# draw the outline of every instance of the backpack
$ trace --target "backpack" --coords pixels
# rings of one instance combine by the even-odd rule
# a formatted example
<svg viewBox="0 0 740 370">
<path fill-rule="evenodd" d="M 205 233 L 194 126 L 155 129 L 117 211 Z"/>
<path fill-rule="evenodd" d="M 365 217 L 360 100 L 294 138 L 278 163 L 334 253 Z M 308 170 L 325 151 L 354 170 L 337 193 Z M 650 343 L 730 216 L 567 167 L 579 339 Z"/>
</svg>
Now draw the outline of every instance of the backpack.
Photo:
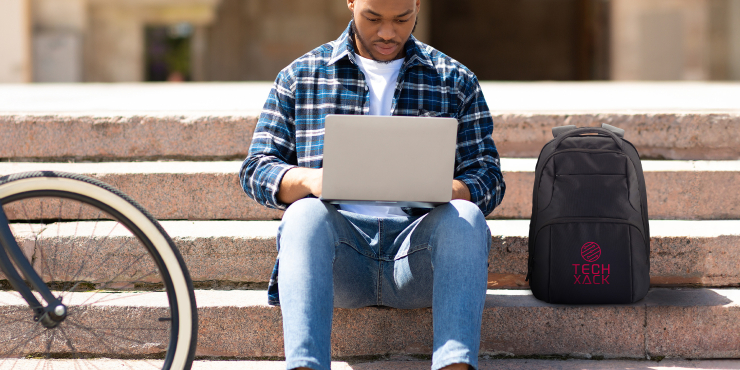
<svg viewBox="0 0 740 370">
<path fill-rule="evenodd" d="M 650 240 L 646 190 L 640 159 L 635 147 L 624 139 L 624 130 L 602 123 L 602 128 L 592 127 L 560 126 L 552 129 L 554 139 L 544 146 L 537 161 L 529 235 L 529 258 L 527 279 L 535 297 L 545 302 L 571 304 L 602 304 L 631 303 L 641 300 L 647 293 L 650 284 L 649 267 Z"/>
</svg>

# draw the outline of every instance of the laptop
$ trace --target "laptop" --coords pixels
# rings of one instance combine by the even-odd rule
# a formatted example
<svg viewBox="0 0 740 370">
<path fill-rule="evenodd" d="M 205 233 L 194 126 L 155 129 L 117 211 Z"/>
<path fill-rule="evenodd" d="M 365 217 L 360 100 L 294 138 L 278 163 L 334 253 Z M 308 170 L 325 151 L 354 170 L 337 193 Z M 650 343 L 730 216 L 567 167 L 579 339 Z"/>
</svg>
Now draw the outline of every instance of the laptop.
<svg viewBox="0 0 740 370">
<path fill-rule="evenodd" d="M 323 164 L 323 185 L 321 199 L 330 203 L 430 208 L 451 201 L 458 122 L 453 118 L 351 115 L 327 115 L 325 121 Z"/>
</svg>

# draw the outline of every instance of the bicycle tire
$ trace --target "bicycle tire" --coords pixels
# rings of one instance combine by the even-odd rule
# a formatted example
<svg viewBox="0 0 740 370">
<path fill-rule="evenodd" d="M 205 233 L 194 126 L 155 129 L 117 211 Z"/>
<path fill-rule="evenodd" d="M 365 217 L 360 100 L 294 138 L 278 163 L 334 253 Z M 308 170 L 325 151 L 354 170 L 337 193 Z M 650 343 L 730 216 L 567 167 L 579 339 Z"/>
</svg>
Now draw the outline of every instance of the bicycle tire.
<svg viewBox="0 0 740 370">
<path fill-rule="evenodd" d="M 182 257 L 173 242 L 156 219 L 129 197 L 101 181 L 80 175 L 54 171 L 42 171 L 10 175 L 0 178 L 0 202 L 9 218 L 11 230 L 37 272 L 68 308 L 68 317 L 55 328 L 47 329 L 35 321 L 27 304 L 6 283 L 0 291 L 0 367 L 22 361 L 43 362 L 32 367 L 51 368 L 69 367 L 71 361 L 74 368 L 97 367 L 96 362 L 105 359 L 119 360 L 124 364 L 141 363 L 168 370 L 190 369 L 195 353 L 197 338 L 197 312 L 192 282 Z M 79 231 L 91 231 L 89 236 L 82 235 Z"/>
</svg>

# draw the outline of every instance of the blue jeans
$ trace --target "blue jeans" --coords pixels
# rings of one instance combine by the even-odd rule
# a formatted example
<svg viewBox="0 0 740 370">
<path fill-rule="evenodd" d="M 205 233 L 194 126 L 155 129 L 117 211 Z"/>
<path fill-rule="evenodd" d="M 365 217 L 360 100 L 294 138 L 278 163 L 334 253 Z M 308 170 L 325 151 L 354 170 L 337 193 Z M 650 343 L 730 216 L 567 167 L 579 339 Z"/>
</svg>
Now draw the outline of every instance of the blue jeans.
<svg viewBox="0 0 740 370">
<path fill-rule="evenodd" d="M 286 368 L 307 367 L 318 370 L 330 370 L 330 341 L 333 307 L 352 308 L 379 305 L 404 309 L 432 307 L 434 336 L 432 370 L 456 363 L 466 363 L 477 369 L 482 313 L 486 294 L 488 255 L 491 238 L 484 216 L 474 203 L 459 200 L 437 207 L 424 216 L 378 218 L 342 211 L 317 199 L 302 199 L 289 207 L 285 213 L 278 234 L 279 262 L 279 291 L 283 321 Z"/>
</svg>

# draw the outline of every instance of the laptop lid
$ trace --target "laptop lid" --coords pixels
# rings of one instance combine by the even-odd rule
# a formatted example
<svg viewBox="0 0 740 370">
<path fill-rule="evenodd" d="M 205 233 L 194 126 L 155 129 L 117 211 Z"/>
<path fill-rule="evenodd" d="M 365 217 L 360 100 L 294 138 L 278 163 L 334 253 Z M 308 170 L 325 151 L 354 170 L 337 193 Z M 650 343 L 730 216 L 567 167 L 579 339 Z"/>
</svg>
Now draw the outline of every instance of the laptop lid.
<svg viewBox="0 0 740 370">
<path fill-rule="evenodd" d="M 453 118 L 352 115 L 328 115 L 325 120 L 322 200 L 337 203 L 418 207 L 430 207 L 449 202 L 451 198 L 458 122 Z"/>
</svg>

